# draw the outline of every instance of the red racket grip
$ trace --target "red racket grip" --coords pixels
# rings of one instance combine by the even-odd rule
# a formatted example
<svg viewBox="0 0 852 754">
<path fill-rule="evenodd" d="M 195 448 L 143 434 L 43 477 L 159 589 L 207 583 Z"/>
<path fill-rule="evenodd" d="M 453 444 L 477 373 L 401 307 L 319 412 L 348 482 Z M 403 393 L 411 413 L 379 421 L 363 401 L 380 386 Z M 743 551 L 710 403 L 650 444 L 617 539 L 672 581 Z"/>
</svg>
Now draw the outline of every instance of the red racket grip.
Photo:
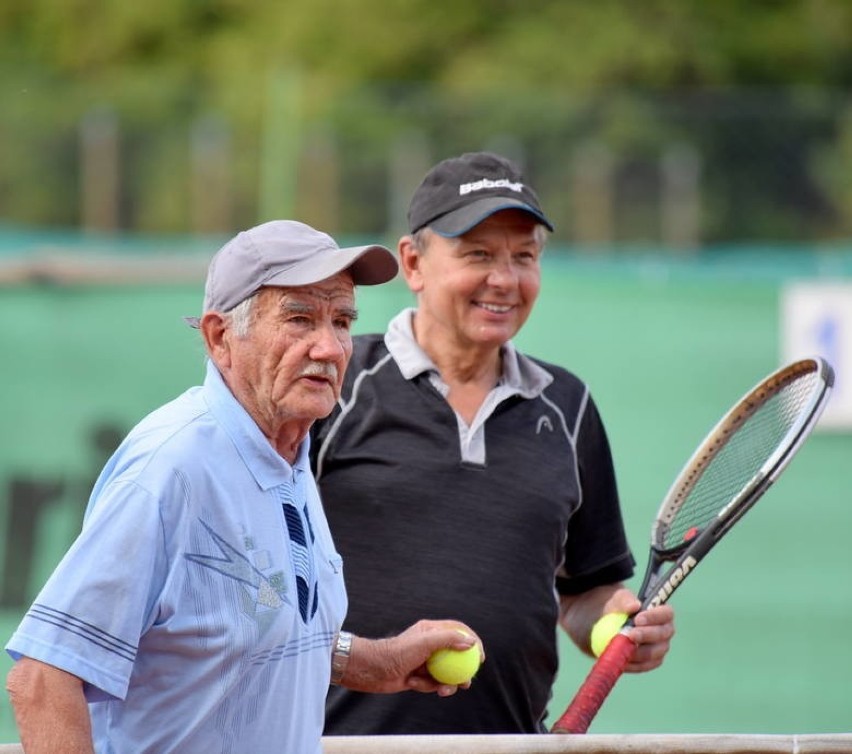
<svg viewBox="0 0 852 754">
<path fill-rule="evenodd" d="M 557 720 L 552 729 L 552 733 L 566 733 L 581 734 L 587 731 L 592 721 L 633 656 L 637 645 L 625 633 L 619 633 L 611 641 L 594 665 L 562 716 Z"/>
</svg>

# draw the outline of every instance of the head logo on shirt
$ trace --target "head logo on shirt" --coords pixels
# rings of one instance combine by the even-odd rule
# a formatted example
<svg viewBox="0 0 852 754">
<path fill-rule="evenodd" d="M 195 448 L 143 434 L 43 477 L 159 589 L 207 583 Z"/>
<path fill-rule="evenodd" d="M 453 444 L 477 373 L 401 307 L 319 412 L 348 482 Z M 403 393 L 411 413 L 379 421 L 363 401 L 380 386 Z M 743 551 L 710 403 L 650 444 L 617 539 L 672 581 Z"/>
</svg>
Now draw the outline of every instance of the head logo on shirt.
<svg viewBox="0 0 852 754">
<path fill-rule="evenodd" d="M 553 426 L 551 421 L 548 416 L 543 414 L 539 418 L 537 422 L 536 429 L 536 434 L 540 434 L 545 429 L 550 432 L 553 432 Z"/>
</svg>

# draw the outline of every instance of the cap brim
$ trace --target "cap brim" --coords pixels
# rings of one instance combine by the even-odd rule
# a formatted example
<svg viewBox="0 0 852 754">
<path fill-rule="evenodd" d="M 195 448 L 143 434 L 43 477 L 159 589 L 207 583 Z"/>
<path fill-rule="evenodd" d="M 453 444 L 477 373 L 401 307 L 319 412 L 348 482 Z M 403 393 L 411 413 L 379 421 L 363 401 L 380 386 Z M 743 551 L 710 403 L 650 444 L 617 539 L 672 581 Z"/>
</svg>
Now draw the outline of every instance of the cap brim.
<svg viewBox="0 0 852 754">
<path fill-rule="evenodd" d="M 321 256 L 314 256 L 269 277 L 263 284 L 270 286 L 301 286 L 320 282 L 346 270 L 350 271 L 355 285 L 375 285 L 387 282 L 394 278 L 398 272 L 398 263 L 393 253 L 385 247 L 378 245 L 369 245 L 330 250 Z"/>
<path fill-rule="evenodd" d="M 346 270 L 350 271 L 355 285 L 378 285 L 392 280 L 398 273 L 398 263 L 394 254 L 384 246 L 376 245 L 363 246 L 334 249 L 329 248 L 323 256 L 314 256 L 287 268 L 263 281 L 262 286 L 296 287 L 318 283 Z M 184 322 L 191 327 L 200 329 L 200 317 L 183 317 Z"/>
<path fill-rule="evenodd" d="M 543 213 L 534 207 L 522 201 L 504 197 L 487 197 L 445 214 L 427 224 L 430 229 L 444 237 L 451 238 L 460 236 L 467 232 L 487 218 L 499 211 L 510 209 L 517 209 L 525 211 L 532 215 L 550 231 L 553 232 L 553 226 Z"/>
</svg>

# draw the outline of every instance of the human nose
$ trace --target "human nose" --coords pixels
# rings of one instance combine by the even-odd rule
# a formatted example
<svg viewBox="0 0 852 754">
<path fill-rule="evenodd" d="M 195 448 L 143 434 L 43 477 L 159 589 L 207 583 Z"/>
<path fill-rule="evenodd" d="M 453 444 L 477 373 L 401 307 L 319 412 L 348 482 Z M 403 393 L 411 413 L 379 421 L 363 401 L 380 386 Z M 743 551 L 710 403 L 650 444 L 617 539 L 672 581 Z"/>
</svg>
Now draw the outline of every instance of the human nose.
<svg viewBox="0 0 852 754">
<path fill-rule="evenodd" d="M 488 283 L 494 287 L 501 288 L 505 288 L 514 287 L 518 281 L 518 272 L 513 264 L 510 260 L 499 260 L 494 263 L 489 272 Z"/>
<path fill-rule="evenodd" d="M 348 333 L 342 338 L 340 330 L 330 323 L 327 323 L 317 328 L 315 335 L 315 340 L 312 345 L 310 354 L 312 358 L 316 360 L 329 361 L 337 360 L 343 357 L 346 352 L 346 343 L 350 341 L 350 337 Z"/>
</svg>

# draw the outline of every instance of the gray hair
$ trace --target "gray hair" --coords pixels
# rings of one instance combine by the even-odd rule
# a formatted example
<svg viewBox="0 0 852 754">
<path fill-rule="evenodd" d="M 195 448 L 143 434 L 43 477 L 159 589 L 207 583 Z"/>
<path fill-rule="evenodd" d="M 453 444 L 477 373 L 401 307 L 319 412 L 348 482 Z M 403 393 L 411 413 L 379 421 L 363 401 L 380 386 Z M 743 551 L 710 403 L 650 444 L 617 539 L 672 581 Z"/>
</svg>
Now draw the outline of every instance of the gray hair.
<svg viewBox="0 0 852 754">
<path fill-rule="evenodd" d="M 257 297 L 257 291 L 231 309 L 224 313 L 224 317 L 229 326 L 238 338 L 244 338 L 248 336 L 251 326 L 254 303 Z"/>
</svg>

